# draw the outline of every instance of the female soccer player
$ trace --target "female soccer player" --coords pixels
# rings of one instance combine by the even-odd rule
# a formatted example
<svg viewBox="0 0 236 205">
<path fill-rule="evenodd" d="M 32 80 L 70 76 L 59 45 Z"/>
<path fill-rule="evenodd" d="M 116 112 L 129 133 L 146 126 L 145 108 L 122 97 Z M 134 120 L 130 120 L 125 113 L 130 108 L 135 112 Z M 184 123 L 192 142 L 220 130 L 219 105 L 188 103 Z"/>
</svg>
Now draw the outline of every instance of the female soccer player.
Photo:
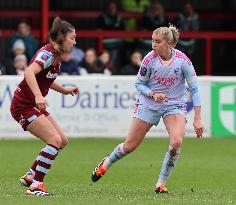
<svg viewBox="0 0 236 205">
<path fill-rule="evenodd" d="M 138 91 L 137 99 L 134 111 L 133 119 L 127 136 L 124 143 L 119 144 L 109 156 L 104 158 L 100 164 L 93 170 L 92 177 L 93 182 L 98 181 L 107 171 L 113 163 L 135 150 L 142 141 L 149 130 L 153 125 L 157 125 L 162 117 L 169 136 L 169 146 L 164 158 L 158 181 L 155 188 L 155 193 L 169 193 L 165 186 L 167 180 L 174 168 L 179 156 L 182 143 L 185 132 L 185 127 L 186 121 L 185 117 L 186 111 L 186 99 L 185 94 L 186 90 L 185 81 L 187 81 L 193 100 L 195 115 L 193 125 L 198 139 L 202 137 L 203 129 L 203 125 L 201 119 L 201 107 L 199 90 L 199 86 L 194 68 L 191 62 L 185 54 L 174 48 L 179 40 L 179 33 L 176 27 L 170 25 L 169 27 L 161 27 L 153 31 L 152 38 L 152 51 L 145 56 L 140 67 L 135 85 Z"/>
<path fill-rule="evenodd" d="M 20 183 L 29 187 L 27 191 L 27 195 L 45 196 L 50 195 L 45 186 L 43 181 L 44 177 L 48 172 L 60 149 L 64 148 L 66 145 L 68 140 L 60 127 L 53 117 L 45 110 L 48 104 L 45 97 L 48 94 L 49 88 L 66 95 L 74 95 L 79 92 L 79 88 L 75 87 L 64 87 L 54 81 L 60 73 L 60 55 L 65 52 L 71 51 L 72 47 L 76 44 L 76 35 L 74 27 L 70 23 L 63 21 L 58 17 L 55 17 L 51 30 L 49 34 L 50 38 L 50 43 L 38 50 L 25 72 L 23 81 L 19 85 L 14 94 L 14 97 L 11 106 L 11 113 L 14 119 L 21 125 L 24 130 L 29 132 L 46 143 L 46 145 L 40 152 L 27 174 L 20 178 Z"/>
</svg>

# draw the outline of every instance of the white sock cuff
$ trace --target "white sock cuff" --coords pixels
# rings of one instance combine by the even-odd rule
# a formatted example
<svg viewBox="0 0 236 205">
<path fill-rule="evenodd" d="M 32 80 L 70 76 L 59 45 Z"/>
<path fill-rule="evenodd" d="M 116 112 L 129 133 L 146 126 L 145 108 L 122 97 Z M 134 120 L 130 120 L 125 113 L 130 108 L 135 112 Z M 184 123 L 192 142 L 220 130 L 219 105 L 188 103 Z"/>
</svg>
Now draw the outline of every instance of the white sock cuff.
<svg viewBox="0 0 236 205">
<path fill-rule="evenodd" d="M 124 149 L 124 143 L 122 143 L 118 145 L 121 153 L 122 155 L 126 155 L 126 153 Z"/>
<path fill-rule="evenodd" d="M 166 180 L 158 179 L 158 182 L 156 184 L 156 188 L 160 187 L 162 184 L 164 186 L 166 182 Z"/>
<path fill-rule="evenodd" d="M 34 175 L 35 175 L 35 171 L 30 168 L 29 172 L 30 172 Z"/>
</svg>

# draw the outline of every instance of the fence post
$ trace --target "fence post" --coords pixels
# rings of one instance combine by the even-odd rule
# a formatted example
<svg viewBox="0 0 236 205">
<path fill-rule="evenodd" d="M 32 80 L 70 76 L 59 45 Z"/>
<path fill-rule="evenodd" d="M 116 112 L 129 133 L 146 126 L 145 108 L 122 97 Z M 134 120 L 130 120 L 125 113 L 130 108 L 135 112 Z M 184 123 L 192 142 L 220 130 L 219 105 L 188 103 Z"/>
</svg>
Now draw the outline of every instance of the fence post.
<svg viewBox="0 0 236 205">
<path fill-rule="evenodd" d="M 48 40 L 49 24 L 49 1 L 47 0 L 41 0 L 41 18 L 42 22 L 41 27 L 41 43 L 46 43 Z"/>
<path fill-rule="evenodd" d="M 97 41 L 98 43 L 97 47 L 98 49 L 98 53 L 101 54 L 102 53 L 104 49 L 103 44 L 103 39 L 104 37 L 102 31 L 99 31 L 99 33 L 97 37 Z"/>
<path fill-rule="evenodd" d="M 208 38 L 206 38 L 205 53 L 205 74 L 208 75 L 212 75 L 212 39 Z"/>
</svg>

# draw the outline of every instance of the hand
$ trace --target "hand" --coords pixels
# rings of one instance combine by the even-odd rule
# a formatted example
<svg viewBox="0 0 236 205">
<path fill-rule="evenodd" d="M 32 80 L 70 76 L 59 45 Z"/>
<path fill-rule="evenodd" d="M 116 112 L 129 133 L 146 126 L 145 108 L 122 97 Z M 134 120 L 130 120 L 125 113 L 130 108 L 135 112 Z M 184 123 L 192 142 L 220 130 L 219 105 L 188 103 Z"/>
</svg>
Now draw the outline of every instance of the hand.
<svg viewBox="0 0 236 205">
<path fill-rule="evenodd" d="M 203 127 L 204 128 L 201 120 L 194 120 L 193 125 L 196 135 L 197 133 L 197 138 L 202 138 L 203 131 Z"/>
<path fill-rule="evenodd" d="M 36 106 L 39 110 L 45 110 L 48 105 L 49 105 L 45 98 L 41 95 L 37 96 L 35 96 L 35 100 Z"/>
<path fill-rule="evenodd" d="M 152 96 L 152 97 L 156 103 L 157 102 L 160 103 L 164 101 L 165 102 L 167 102 L 167 98 L 165 94 L 161 93 L 154 93 Z"/>
<path fill-rule="evenodd" d="M 78 87 L 71 87 L 69 88 L 63 88 L 65 89 L 63 93 L 63 94 L 68 95 L 69 94 L 73 96 L 79 93 L 80 91 Z"/>
</svg>

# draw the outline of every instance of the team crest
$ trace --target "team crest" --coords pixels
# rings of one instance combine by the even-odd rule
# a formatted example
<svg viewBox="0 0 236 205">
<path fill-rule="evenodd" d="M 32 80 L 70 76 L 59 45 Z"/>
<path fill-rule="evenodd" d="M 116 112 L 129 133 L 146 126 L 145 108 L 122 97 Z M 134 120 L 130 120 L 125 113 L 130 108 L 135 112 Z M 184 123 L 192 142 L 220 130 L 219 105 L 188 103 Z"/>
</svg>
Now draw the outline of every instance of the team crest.
<svg viewBox="0 0 236 205">
<path fill-rule="evenodd" d="M 20 126 L 21 125 L 24 125 L 25 121 L 24 117 L 23 116 L 22 114 L 21 117 L 19 121 Z"/>
<path fill-rule="evenodd" d="M 180 68 L 175 68 L 174 71 L 174 72 L 176 76 L 179 72 Z"/>
</svg>

